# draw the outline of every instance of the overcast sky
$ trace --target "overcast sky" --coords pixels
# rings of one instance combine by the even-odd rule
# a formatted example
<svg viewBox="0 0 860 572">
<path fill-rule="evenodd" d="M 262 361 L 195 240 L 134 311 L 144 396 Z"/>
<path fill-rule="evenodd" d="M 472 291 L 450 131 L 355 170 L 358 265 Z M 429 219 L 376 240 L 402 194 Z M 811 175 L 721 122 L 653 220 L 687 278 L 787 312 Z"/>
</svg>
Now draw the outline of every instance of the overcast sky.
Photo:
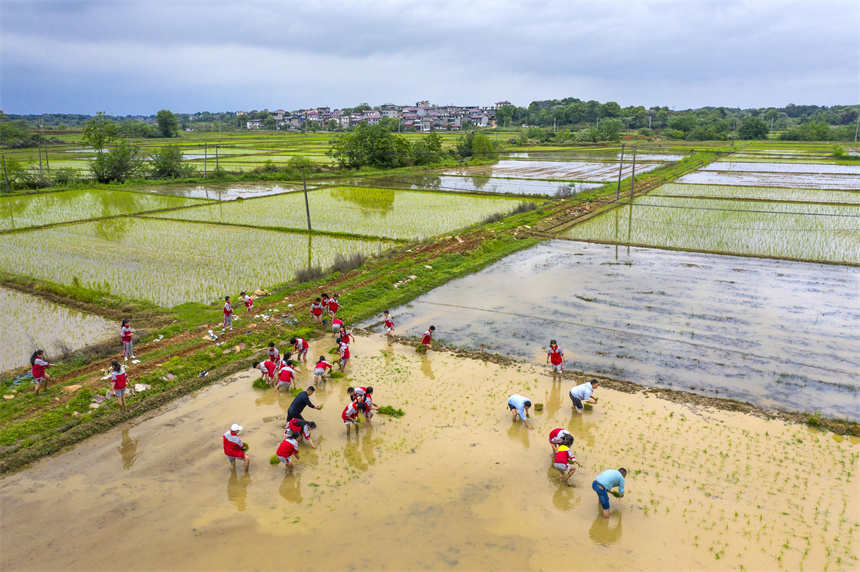
<svg viewBox="0 0 860 572">
<path fill-rule="evenodd" d="M 706 106 L 761 107 L 795 104 L 835 105 L 860 103 L 860 1 L 829 2 L 333 2 L 151 1 L 53 2 L 0 0 L 0 109 L 8 113 L 152 114 L 163 108 L 179 112 L 354 106 L 362 102 L 411 104 L 422 99 L 437 104 L 489 105 L 504 99 L 525 107 L 533 100 L 569 97 L 630 105 L 664 105 L 678 109 Z"/>
</svg>

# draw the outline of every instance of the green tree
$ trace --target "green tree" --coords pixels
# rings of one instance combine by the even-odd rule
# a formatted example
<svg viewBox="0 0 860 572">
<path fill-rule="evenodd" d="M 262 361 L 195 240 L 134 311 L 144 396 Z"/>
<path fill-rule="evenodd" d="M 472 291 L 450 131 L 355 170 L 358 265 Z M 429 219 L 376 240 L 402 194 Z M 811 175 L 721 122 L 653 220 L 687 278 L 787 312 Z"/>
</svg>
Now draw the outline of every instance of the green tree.
<svg viewBox="0 0 860 572">
<path fill-rule="evenodd" d="M 177 116 L 168 110 L 164 109 L 159 111 L 156 116 L 156 120 L 158 125 L 158 130 L 161 136 L 167 138 L 174 137 L 178 134 L 179 124 Z"/>
<path fill-rule="evenodd" d="M 108 152 L 99 152 L 94 160 L 90 160 L 90 167 L 97 181 L 101 183 L 107 183 L 115 181 L 122 182 L 140 173 L 143 163 L 139 156 L 139 145 L 123 140 Z"/>
<path fill-rule="evenodd" d="M 756 140 L 765 139 L 769 131 L 768 124 L 762 119 L 758 117 L 747 117 L 744 121 L 740 128 L 738 130 L 738 137 L 743 140 Z"/>
<path fill-rule="evenodd" d="M 600 140 L 617 141 L 620 139 L 620 132 L 623 125 L 621 119 L 606 119 L 600 122 L 599 134 Z"/>
<path fill-rule="evenodd" d="M 412 146 L 412 152 L 413 160 L 415 165 L 428 165 L 437 163 L 442 160 L 442 143 L 441 138 L 437 133 L 432 132 L 422 138 Z"/>
<path fill-rule="evenodd" d="M 194 171 L 194 167 L 183 162 L 183 153 L 181 149 L 178 145 L 168 145 L 155 150 L 150 156 L 150 175 L 154 178 L 160 179 L 181 178 L 192 176 Z"/>
<path fill-rule="evenodd" d="M 118 128 L 117 124 L 106 117 L 104 112 L 100 111 L 91 119 L 85 122 L 83 128 L 83 138 L 84 142 L 95 150 L 100 156 L 107 145 L 117 137 Z"/>
<path fill-rule="evenodd" d="M 457 149 L 461 156 L 465 158 L 470 157 L 482 161 L 491 161 L 498 158 L 498 153 L 492 142 L 487 135 L 480 132 L 473 131 L 466 134 L 457 145 Z"/>
<path fill-rule="evenodd" d="M 361 124 L 354 128 L 354 132 L 339 136 L 332 140 L 332 146 L 328 154 L 334 158 L 342 168 L 359 168 L 363 167 L 386 168 L 393 168 L 407 165 L 411 158 L 411 145 L 405 137 L 393 133 L 381 125 L 370 126 Z"/>
<path fill-rule="evenodd" d="M 399 127 L 400 122 L 399 119 L 391 117 L 384 117 L 379 120 L 379 125 L 388 130 L 392 132 L 397 132 Z"/>
</svg>

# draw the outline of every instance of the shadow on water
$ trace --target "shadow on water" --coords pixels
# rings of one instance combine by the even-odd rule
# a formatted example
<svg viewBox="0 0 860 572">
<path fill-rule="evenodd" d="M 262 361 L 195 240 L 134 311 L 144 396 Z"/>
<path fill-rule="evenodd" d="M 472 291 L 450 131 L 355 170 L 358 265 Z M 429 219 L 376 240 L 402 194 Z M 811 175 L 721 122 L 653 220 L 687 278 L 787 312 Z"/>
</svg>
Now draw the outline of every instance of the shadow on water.
<svg viewBox="0 0 860 572">
<path fill-rule="evenodd" d="M 244 473 L 240 476 L 237 475 L 237 471 L 243 471 L 238 467 L 239 463 L 237 460 L 237 470 L 232 470 L 227 482 L 227 497 L 229 501 L 237 507 L 238 511 L 242 512 L 246 510 L 247 506 L 248 487 L 251 483 L 251 478 L 248 473 Z"/>
</svg>

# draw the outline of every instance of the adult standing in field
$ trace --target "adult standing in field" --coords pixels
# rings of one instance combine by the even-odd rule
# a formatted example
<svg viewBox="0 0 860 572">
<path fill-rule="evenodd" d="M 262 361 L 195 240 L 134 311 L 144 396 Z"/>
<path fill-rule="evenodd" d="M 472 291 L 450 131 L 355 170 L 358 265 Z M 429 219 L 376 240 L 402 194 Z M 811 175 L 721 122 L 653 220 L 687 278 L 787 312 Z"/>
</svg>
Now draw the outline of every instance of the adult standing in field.
<svg viewBox="0 0 860 572">
<path fill-rule="evenodd" d="M 121 324 L 121 328 L 120 332 L 123 349 L 123 357 L 126 362 L 129 358 L 136 359 L 133 353 L 132 330 L 128 319 L 124 319 Z"/>
<path fill-rule="evenodd" d="M 512 422 L 516 421 L 518 416 L 529 430 L 534 428 L 528 423 L 528 411 L 532 404 L 529 398 L 516 394 L 512 394 L 508 400 L 508 406 L 512 414 Z"/>
<path fill-rule="evenodd" d="M 44 350 L 38 348 L 31 356 L 30 361 L 32 368 L 32 374 L 34 381 L 35 394 L 37 397 L 41 389 L 47 389 L 47 382 L 50 377 L 46 372 L 45 369 L 54 365 L 45 359 Z"/>
<path fill-rule="evenodd" d="M 603 516 L 609 519 L 610 511 L 610 505 L 608 495 L 613 488 L 618 487 L 618 492 L 613 494 L 619 498 L 623 498 L 625 491 L 625 479 L 627 472 L 625 468 L 620 468 L 617 470 L 611 469 L 605 471 L 596 477 L 591 486 L 598 496 L 599 503 L 603 511 Z"/>
<path fill-rule="evenodd" d="M 223 311 L 224 315 L 224 324 L 223 328 L 225 332 L 228 329 L 233 330 L 232 321 L 233 323 L 233 308 L 230 302 L 230 296 L 225 296 L 225 303 Z"/>
<path fill-rule="evenodd" d="M 564 353 L 560 347 L 558 347 L 556 340 L 551 340 L 549 348 L 547 352 L 547 363 L 551 363 L 551 369 L 554 383 L 557 377 L 559 382 L 561 382 L 562 372 L 562 365 L 565 361 L 564 357 Z"/>
<path fill-rule="evenodd" d="M 111 377 L 113 385 L 113 391 L 122 411 L 125 411 L 126 407 L 126 400 L 125 395 L 127 391 L 127 375 L 124 366 L 117 361 L 113 361 L 112 364 Z"/>
<path fill-rule="evenodd" d="M 569 395 L 572 402 L 572 407 L 578 415 L 583 413 L 584 403 L 595 404 L 597 403 L 597 398 L 591 395 L 598 385 L 598 380 L 592 380 L 590 381 L 573 387 L 570 391 Z"/>
<path fill-rule="evenodd" d="M 244 428 L 235 422 L 223 436 L 223 443 L 225 455 L 227 456 L 231 466 L 231 470 L 235 471 L 235 464 L 236 460 L 243 461 L 246 474 L 248 472 L 250 459 L 245 453 L 246 447 L 237 433 Z"/>
<path fill-rule="evenodd" d="M 289 407 L 285 427 L 290 420 L 295 419 L 305 420 L 302 416 L 303 410 L 307 407 L 318 410 L 322 408 L 322 405 L 316 406 L 311 403 L 310 398 L 315 393 L 315 388 L 311 386 L 306 390 L 301 392 L 294 398 Z"/>
</svg>

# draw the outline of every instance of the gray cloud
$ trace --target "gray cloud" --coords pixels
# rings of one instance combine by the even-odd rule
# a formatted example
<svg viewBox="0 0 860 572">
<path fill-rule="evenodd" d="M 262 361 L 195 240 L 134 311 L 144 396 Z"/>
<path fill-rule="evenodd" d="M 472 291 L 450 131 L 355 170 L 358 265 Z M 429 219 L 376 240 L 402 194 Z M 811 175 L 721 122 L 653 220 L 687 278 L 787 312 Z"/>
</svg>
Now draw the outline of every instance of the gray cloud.
<svg viewBox="0 0 860 572">
<path fill-rule="evenodd" d="M 630 105 L 667 105 L 681 108 L 714 105 L 757 107 L 793 103 L 840 104 L 860 102 L 860 5 L 856 2 L 473 2 L 178 2 L 6 2 L 0 5 L 0 107 L 10 113 L 58 112 L 148 114 L 165 107 L 179 111 L 304 107 L 322 104 L 334 106 L 429 99 L 434 102 L 488 104 L 505 98 L 524 106 L 533 100 L 571 96 Z"/>
</svg>

